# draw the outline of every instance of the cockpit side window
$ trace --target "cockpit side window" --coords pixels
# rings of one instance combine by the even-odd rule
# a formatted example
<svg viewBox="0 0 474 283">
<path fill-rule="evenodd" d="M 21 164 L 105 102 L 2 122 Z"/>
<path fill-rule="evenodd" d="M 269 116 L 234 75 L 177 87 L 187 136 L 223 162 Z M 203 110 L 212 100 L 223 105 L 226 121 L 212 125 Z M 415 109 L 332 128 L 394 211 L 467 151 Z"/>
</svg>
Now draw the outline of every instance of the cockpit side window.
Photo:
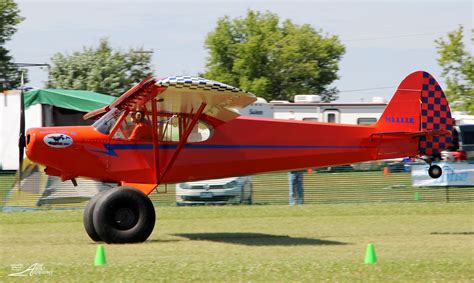
<svg viewBox="0 0 474 283">
<path fill-rule="evenodd" d="M 198 122 L 193 129 L 190 134 L 187 141 L 191 143 L 194 142 L 200 142 L 205 141 L 210 138 L 210 137 L 212 133 L 212 127 L 208 124 L 202 121 L 198 121 Z"/>
<path fill-rule="evenodd" d="M 152 126 L 149 115 L 146 114 L 146 111 L 130 111 L 117 127 L 117 129 L 114 134 L 113 139 L 118 139 L 136 141 L 153 141 Z"/>
<path fill-rule="evenodd" d="M 158 135 L 159 141 L 172 142 L 179 142 L 181 138 L 184 135 L 186 128 L 185 124 L 190 123 L 191 118 L 182 114 L 175 114 L 171 116 L 158 116 Z M 205 140 L 209 139 L 212 133 L 212 127 L 208 124 L 202 121 L 198 121 L 194 128 L 192 130 L 188 137 L 187 142 L 192 143 L 205 141 Z"/>
<path fill-rule="evenodd" d="M 135 141 L 144 141 L 148 142 L 153 141 L 153 136 L 152 115 L 145 106 L 142 110 L 137 111 L 112 109 L 92 125 L 99 131 L 104 134 L 113 134 L 113 139 Z M 159 142 L 179 142 L 184 135 L 187 128 L 192 119 L 191 115 L 180 113 L 161 113 L 156 117 L 157 125 L 157 137 Z M 193 143 L 205 141 L 211 137 L 214 128 L 208 123 L 200 119 L 192 130 L 187 140 L 188 143 Z"/>
</svg>

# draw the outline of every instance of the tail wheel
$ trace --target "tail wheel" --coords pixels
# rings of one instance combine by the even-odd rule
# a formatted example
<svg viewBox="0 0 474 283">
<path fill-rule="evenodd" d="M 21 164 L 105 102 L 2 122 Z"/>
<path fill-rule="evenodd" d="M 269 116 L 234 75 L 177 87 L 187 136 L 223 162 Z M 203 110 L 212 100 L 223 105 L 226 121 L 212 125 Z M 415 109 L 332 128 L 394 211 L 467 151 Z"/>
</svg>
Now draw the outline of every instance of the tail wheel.
<svg viewBox="0 0 474 283">
<path fill-rule="evenodd" d="M 439 178 L 442 174 L 442 170 L 440 166 L 436 165 L 431 165 L 428 170 L 428 173 L 431 178 L 435 179 Z"/>
<path fill-rule="evenodd" d="M 142 242 L 146 240 L 152 232 L 155 224 L 155 211 L 151 200 L 143 193 L 135 189 L 126 187 L 118 187 L 117 189 L 109 190 L 97 201 L 93 214 L 93 224 L 96 231 L 100 238 L 107 243 L 129 243 Z"/>
<path fill-rule="evenodd" d="M 102 240 L 101 239 L 94 228 L 93 221 L 93 215 L 94 209 L 98 200 L 101 198 L 106 191 L 103 191 L 98 193 L 93 197 L 90 200 L 87 204 L 84 210 L 83 217 L 83 222 L 86 232 L 92 240 L 97 242 Z"/>
</svg>

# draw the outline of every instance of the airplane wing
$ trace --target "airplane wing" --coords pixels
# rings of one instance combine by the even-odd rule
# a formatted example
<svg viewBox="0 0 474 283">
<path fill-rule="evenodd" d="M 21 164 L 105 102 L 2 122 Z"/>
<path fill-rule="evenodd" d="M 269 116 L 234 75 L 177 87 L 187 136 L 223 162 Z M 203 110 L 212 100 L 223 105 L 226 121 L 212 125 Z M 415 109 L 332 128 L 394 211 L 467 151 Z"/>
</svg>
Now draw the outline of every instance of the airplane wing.
<svg viewBox="0 0 474 283">
<path fill-rule="evenodd" d="M 234 109 L 244 107 L 256 101 L 255 95 L 225 84 L 203 78 L 187 76 L 169 77 L 157 80 L 150 78 L 146 79 L 125 93 L 111 104 L 103 108 L 95 110 L 84 115 L 84 119 L 100 116 L 112 108 L 128 109 L 132 110 L 144 104 L 153 97 L 157 98 L 157 106 L 158 112 L 177 113 L 191 113 L 197 110 L 202 103 L 207 103 L 203 113 L 225 122 L 229 121 L 239 116 L 239 113 Z"/>
<path fill-rule="evenodd" d="M 221 83 L 197 77 L 169 77 L 158 81 L 156 85 L 160 87 L 166 87 L 166 89 L 158 95 L 158 110 L 159 112 L 164 111 L 185 113 L 189 113 L 198 109 L 202 102 L 206 103 L 206 107 L 203 112 L 208 115 L 223 121 L 228 121 L 240 116 L 234 108 L 242 108 L 256 101 L 256 97 L 252 94 L 243 91 L 237 88 Z"/>
<path fill-rule="evenodd" d="M 149 97 L 149 93 L 155 89 L 154 83 L 157 81 L 154 78 L 148 77 L 130 89 L 119 97 L 113 102 L 109 105 L 92 111 L 85 114 L 83 117 L 84 120 L 91 119 L 89 118 L 97 119 L 110 110 L 110 109 L 115 108 L 123 109 L 128 108 L 132 109 L 132 107 L 136 108 L 138 106 L 142 105 L 151 98 L 147 97 L 147 93 Z M 155 90 L 156 93 L 159 90 Z"/>
</svg>

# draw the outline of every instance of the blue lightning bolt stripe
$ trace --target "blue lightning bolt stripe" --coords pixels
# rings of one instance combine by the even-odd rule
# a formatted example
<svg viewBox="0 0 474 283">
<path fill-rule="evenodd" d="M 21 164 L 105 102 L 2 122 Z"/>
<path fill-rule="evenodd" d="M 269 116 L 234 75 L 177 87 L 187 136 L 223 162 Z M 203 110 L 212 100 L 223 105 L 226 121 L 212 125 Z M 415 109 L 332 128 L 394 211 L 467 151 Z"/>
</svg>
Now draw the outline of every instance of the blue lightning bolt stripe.
<svg viewBox="0 0 474 283">
<path fill-rule="evenodd" d="M 375 148 L 371 146 L 355 146 L 345 145 L 341 146 L 329 145 L 240 145 L 218 144 L 185 144 L 183 148 L 190 149 L 364 149 Z M 153 149 L 153 144 L 104 144 L 105 150 L 93 150 L 93 151 L 116 157 L 118 156 L 116 150 L 149 150 Z M 178 144 L 160 144 L 158 149 L 165 150 L 176 149 Z"/>
<path fill-rule="evenodd" d="M 118 154 L 114 151 L 119 150 L 149 150 L 153 149 L 153 144 L 104 144 L 105 151 L 97 150 L 93 150 L 93 151 L 116 157 Z"/>
</svg>

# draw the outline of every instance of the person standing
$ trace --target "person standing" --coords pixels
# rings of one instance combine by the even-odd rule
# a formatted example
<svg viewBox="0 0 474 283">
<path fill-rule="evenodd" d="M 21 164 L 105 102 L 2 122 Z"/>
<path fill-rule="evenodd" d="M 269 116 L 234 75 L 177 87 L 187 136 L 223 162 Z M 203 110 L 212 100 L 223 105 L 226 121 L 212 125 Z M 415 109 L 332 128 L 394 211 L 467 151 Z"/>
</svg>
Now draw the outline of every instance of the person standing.
<svg viewBox="0 0 474 283">
<path fill-rule="evenodd" d="M 303 181 L 303 177 L 304 171 L 300 170 L 296 170 L 294 171 L 290 171 L 289 174 L 289 204 L 291 205 L 295 205 L 295 203 L 300 204 L 300 205 L 304 203 L 304 194 Z"/>
</svg>

